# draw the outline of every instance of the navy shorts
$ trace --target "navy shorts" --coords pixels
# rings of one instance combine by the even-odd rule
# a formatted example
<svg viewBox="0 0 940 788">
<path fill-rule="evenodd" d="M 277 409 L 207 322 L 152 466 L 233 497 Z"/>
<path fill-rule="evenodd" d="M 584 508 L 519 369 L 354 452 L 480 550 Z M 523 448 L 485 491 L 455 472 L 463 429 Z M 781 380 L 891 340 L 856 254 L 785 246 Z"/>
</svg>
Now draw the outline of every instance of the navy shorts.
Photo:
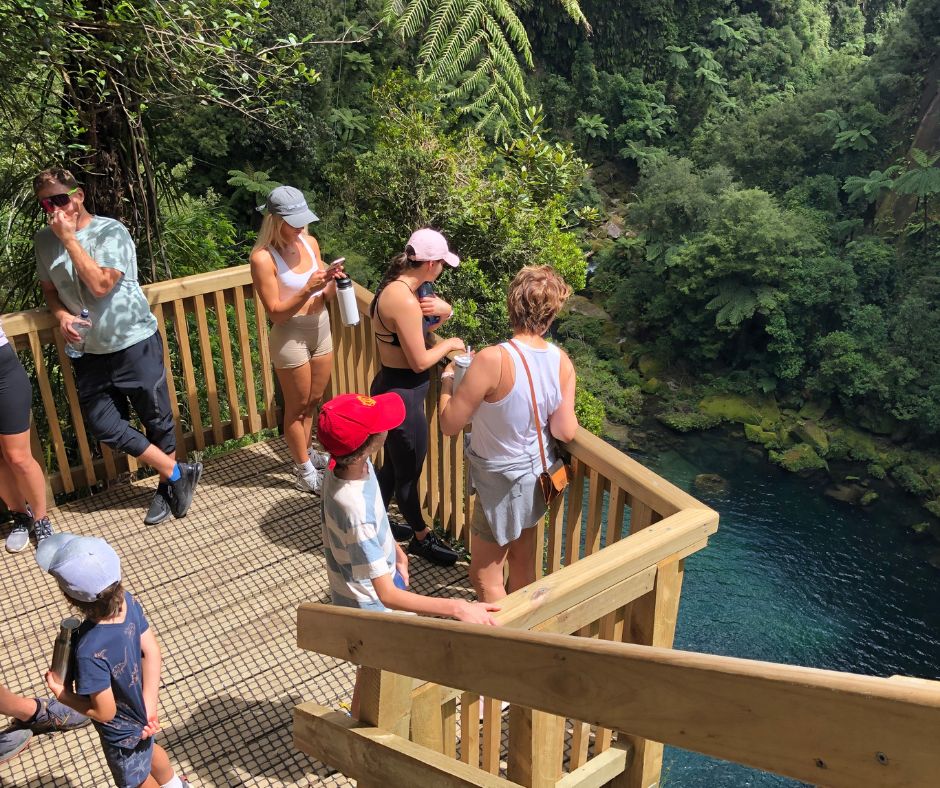
<svg viewBox="0 0 940 788">
<path fill-rule="evenodd" d="M 102 737 L 101 741 L 106 760 L 117 788 L 139 788 L 148 778 L 151 770 L 154 741 L 152 736 L 142 740 L 133 748 L 124 748 L 108 743 Z"/>
<path fill-rule="evenodd" d="M 32 385 L 11 343 L 0 347 L 0 435 L 16 435 L 29 430 L 32 395 Z"/>
<path fill-rule="evenodd" d="M 173 454 L 176 445 L 175 428 L 166 380 L 161 336 L 157 333 L 123 350 L 105 354 L 86 354 L 73 361 L 79 400 L 88 428 L 97 439 L 110 447 L 138 457 L 152 444 L 167 454 Z M 132 406 L 146 431 L 146 437 L 130 424 Z"/>
</svg>

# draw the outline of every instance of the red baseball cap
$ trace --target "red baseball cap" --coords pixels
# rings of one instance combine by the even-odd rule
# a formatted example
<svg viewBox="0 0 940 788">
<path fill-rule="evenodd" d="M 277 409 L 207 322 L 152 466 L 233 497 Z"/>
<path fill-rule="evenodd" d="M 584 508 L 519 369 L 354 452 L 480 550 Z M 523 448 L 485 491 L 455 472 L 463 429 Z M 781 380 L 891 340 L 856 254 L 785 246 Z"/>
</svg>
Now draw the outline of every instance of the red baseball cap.
<svg viewBox="0 0 940 788">
<path fill-rule="evenodd" d="M 405 406 L 398 393 L 390 392 L 373 397 L 356 394 L 346 394 L 335 397 L 323 405 L 319 415 L 317 436 L 324 447 L 330 454 L 341 457 L 350 454 L 360 448 L 370 436 L 399 426 L 405 419 Z"/>
</svg>

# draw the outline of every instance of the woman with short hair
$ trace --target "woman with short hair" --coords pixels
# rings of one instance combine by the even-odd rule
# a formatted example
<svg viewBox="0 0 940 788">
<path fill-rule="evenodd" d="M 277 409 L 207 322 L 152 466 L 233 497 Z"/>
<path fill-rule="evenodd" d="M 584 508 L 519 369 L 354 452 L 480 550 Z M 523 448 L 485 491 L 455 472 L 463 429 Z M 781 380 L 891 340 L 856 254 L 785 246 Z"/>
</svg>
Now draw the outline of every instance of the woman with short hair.
<svg viewBox="0 0 940 788">
<path fill-rule="evenodd" d="M 329 455 L 313 450 L 311 444 L 315 409 L 321 400 L 331 374 L 333 349 L 329 318 L 325 303 L 335 296 L 334 277 L 342 274 L 342 268 L 328 270 L 322 261 L 317 240 L 307 232 L 307 225 L 319 219 L 309 208 L 302 191 L 290 186 L 279 186 L 271 192 L 263 209 L 266 214 L 250 256 L 252 282 L 272 324 L 269 334 L 269 348 L 272 361 L 284 398 L 283 429 L 286 443 L 293 462 L 294 484 L 301 492 L 320 493 L 321 471 L 326 465 Z"/>
<path fill-rule="evenodd" d="M 552 438 L 566 443 L 574 438 L 578 425 L 574 407 L 576 380 L 574 368 L 565 351 L 543 339 L 572 290 L 550 266 L 522 267 L 509 286 L 507 305 L 512 337 L 509 341 L 483 349 L 475 355 L 455 394 L 453 390 L 453 363 L 442 374 L 442 391 L 439 404 L 441 430 L 453 436 L 472 421 L 473 426 L 466 454 L 477 495 L 470 527 L 473 535 L 470 577 L 480 601 L 493 602 L 507 595 L 502 568 L 508 558 L 510 593 L 535 581 L 535 526 L 541 522 L 547 507 L 537 479 L 543 470 L 537 430 L 541 431 L 548 466 L 556 460 Z M 532 396 L 533 388 L 541 424 L 535 424 Z M 531 375 L 531 390 L 526 365 Z"/>
</svg>

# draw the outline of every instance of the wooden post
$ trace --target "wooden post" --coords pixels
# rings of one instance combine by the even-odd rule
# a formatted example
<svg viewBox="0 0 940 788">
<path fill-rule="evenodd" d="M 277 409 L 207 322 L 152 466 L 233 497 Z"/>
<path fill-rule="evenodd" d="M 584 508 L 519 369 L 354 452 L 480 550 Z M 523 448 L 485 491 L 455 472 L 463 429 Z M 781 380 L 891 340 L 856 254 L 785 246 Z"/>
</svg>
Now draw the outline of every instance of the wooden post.
<svg viewBox="0 0 940 788">
<path fill-rule="evenodd" d="M 684 567 L 684 560 L 668 560 L 658 564 L 654 589 L 629 605 L 629 615 L 624 624 L 624 641 L 672 649 L 677 618 Z M 621 732 L 620 739 L 633 747 L 633 755 L 625 772 L 609 783 L 617 788 L 651 788 L 659 785 L 662 767 L 663 744 Z"/>
<path fill-rule="evenodd" d="M 507 774 L 510 781 L 532 788 L 550 788 L 561 777 L 564 742 L 564 718 L 516 705 L 509 705 L 509 740 Z"/>
<path fill-rule="evenodd" d="M 444 725 L 442 709 L 442 688 L 435 684 L 429 684 L 413 699 L 411 718 L 411 741 L 444 754 L 444 741 L 443 737 Z"/>
<path fill-rule="evenodd" d="M 359 669 L 359 697 L 360 701 L 359 720 L 367 724 L 388 731 L 404 738 L 408 737 L 409 732 L 411 691 L 413 682 L 412 678 L 364 666 Z"/>
</svg>

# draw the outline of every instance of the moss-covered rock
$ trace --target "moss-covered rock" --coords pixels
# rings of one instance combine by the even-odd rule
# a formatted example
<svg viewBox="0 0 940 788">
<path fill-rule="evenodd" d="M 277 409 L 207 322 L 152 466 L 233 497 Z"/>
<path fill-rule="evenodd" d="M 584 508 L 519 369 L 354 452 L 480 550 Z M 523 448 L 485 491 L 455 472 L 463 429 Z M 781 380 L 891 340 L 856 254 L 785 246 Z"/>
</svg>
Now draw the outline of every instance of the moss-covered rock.
<svg viewBox="0 0 940 788">
<path fill-rule="evenodd" d="M 641 390 L 647 394 L 657 394 L 664 388 L 664 384 L 656 376 L 644 381 L 641 385 Z"/>
<path fill-rule="evenodd" d="M 797 440 L 812 446 L 819 455 L 824 456 L 828 453 L 830 444 L 828 435 L 823 428 L 811 421 L 804 421 L 793 427 L 793 433 Z"/>
<path fill-rule="evenodd" d="M 819 421 L 824 417 L 830 406 L 830 402 L 828 401 L 810 401 L 803 404 L 798 413 L 799 417 L 805 419 L 812 421 Z"/>
<path fill-rule="evenodd" d="M 879 435 L 889 435 L 897 428 L 898 424 L 897 420 L 882 409 L 863 406 L 856 406 L 854 413 L 858 420 L 858 424 L 864 429 Z"/>
<path fill-rule="evenodd" d="M 928 502 L 924 504 L 924 508 L 933 515 L 938 518 L 940 518 L 940 499 L 936 499 Z"/>
<path fill-rule="evenodd" d="M 878 462 L 882 459 L 879 455 L 878 447 L 871 436 L 864 432 L 850 427 L 845 426 L 837 429 L 829 436 L 829 456 L 865 462 Z"/>
<path fill-rule="evenodd" d="M 665 366 L 662 361 L 650 355 L 643 355 L 637 360 L 638 367 L 642 375 L 647 378 L 661 377 L 665 370 Z"/>
<path fill-rule="evenodd" d="M 776 448 L 779 446 L 776 432 L 764 430 L 761 426 L 750 424 L 744 424 L 744 430 L 745 436 L 749 441 L 760 444 L 766 447 L 772 447 Z"/>
<path fill-rule="evenodd" d="M 743 424 L 766 425 L 772 428 L 780 422 L 780 410 L 774 398 L 747 398 L 732 394 L 718 394 L 705 397 L 699 403 L 698 407 L 701 412 L 718 418 L 724 421 L 729 421 Z"/>
<path fill-rule="evenodd" d="M 695 476 L 693 482 L 693 486 L 698 490 L 706 492 L 719 492 L 723 491 L 727 488 L 728 484 L 727 480 L 718 474 L 710 473 L 703 473 Z"/>
<path fill-rule="evenodd" d="M 720 425 L 721 419 L 702 413 L 694 412 L 669 411 L 656 414 L 656 419 L 669 428 L 682 433 L 709 429 Z"/>
<path fill-rule="evenodd" d="M 770 451 L 769 456 L 772 461 L 789 471 L 798 473 L 824 469 L 828 467 L 826 461 L 818 455 L 812 447 L 804 443 L 800 443 L 785 451 Z"/>
<path fill-rule="evenodd" d="M 922 497 L 928 495 L 931 491 L 930 486 L 926 480 L 912 467 L 906 464 L 900 464 L 891 470 L 891 477 L 904 489 L 911 494 Z"/>
<path fill-rule="evenodd" d="M 861 506 L 869 506 L 879 499 L 879 494 L 875 491 L 869 490 L 864 494 L 860 500 Z"/>
<path fill-rule="evenodd" d="M 886 469 L 881 465 L 877 463 L 870 463 L 867 468 L 868 475 L 876 479 L 883 480 L 887 474 Z"/>
</svg>

